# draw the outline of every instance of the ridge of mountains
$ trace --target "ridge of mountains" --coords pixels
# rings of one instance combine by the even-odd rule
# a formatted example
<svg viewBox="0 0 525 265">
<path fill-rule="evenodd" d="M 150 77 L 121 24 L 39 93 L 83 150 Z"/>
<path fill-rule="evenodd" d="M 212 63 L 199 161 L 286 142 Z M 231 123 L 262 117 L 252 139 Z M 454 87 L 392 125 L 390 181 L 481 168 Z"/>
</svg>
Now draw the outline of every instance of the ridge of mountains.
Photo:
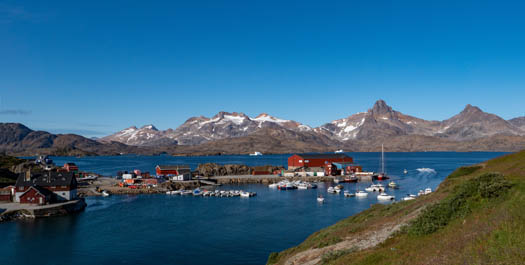
<svg viewBox="0 0 525 265">
<path fill-rule="evenodd" d="M 358 113 L 345 118 L 332 121 L 319 127 L 313 128 L 295 121 L 277 118 L 264 113 L 254 118 L 249 117 L 243 113 L 236 113 L 220 112 L 211 118 L 203 117 L 193 117 L 177 128 L 160 131 L 152 125 L 147 125 L 140 128 L 133 126 L 100 139 L 103 142 L 110 142 L 114 141 L 130 145 L 145 146 L 153 146 L 158 143 L 175 142 L 179 145 L 197 145 L 212 141 L 230 138 L 244 137 L 267 128 L 274 130 L 287 130 L 298 133 L 316 134 L 320 137 L 324 136 L 333 141 L 344 143 L 350 140 L 379 140 L 391 137 L 409 135 L 431 136 L 456 141 L 467 141 L 490 136 L 498 135 L 521 136 L 525 135 L 525 116 L 507 121 L 493 114 L 486 113 L 477 107 L 467 105 L 462 112 L 444 121 L 429 121 L 404 114 L 394 110 L 382 100 L 378 100 L 371 109 L 366 112 Z"/>
<path fill-rule="evenodd" d="M 382 100 L 378 100 L 369 110 L 327 123 L 315 128 L 310 127 L 297 121 L 282 119 L 263 113 L 253 118 L 241 113 L 220 112 L 212 117 L 192 117 L 175 129 L 159 130 L 153 125 L 146 125 L 139 128 L 132 126 L 116 133 L 97 139 L 90 139 L 74 134 L 53 134 L 42 131 L 34 131 L 19 123 L 0 123 L 0 152 L 18 155 L 50 154 L 55 155 L 76 155 L 158 154 L 163 153 L 178 155 L 244 154 L 256 151 L 265 153 L 326 152 L 342 149 L 346 151 L 378 151 L 384 142 L 387 151 L 516 151 L 525 148 L 525 116 L 506 120 L 496 115 L 484 112 L 479 108 L 469 104 L 457 115 L 442 121 L 430 121 L 407 115 L 393 109 Z"/>
</svg>

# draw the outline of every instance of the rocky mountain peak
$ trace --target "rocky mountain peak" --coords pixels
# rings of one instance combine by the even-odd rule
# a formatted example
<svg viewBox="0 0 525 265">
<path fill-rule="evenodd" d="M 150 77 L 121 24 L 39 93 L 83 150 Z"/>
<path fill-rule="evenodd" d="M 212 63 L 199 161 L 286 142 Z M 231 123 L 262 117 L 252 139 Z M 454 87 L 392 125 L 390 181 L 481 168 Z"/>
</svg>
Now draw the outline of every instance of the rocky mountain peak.
<svg viewBox="0 0 525 265">
<path fill-rule="evenodd" d="M 467 104 L 461 113 L 482 113 L 483 111 L 479 108 L 475 106 L 470 105 L 472 104 Z"/>
<path fill-rule="evenodd" d="M 143 129 L 153 130 L 154 131 L 158 131 L 158 130 L 154 125 L 150 124 L 149 125 L 145 125 L 141 127 L 141 131 Z"/>
<path fill-rule="evenodd" d="M 376 115 L 380 115 L 389 114 L 393 112 L 392 108 L 386 104 L 387 103 L 383 100 L 379 100 L 377 101 L 376 101 L 372 109 L 371 108 L 371 113 Z"/>
</svg>

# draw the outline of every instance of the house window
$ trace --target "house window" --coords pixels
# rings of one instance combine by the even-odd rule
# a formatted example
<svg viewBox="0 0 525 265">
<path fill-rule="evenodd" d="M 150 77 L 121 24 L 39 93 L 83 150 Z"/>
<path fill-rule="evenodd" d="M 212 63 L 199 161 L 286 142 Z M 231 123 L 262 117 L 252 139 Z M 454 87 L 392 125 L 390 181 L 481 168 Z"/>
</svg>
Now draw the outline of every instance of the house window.
<svg viewBox="0 0 525 265">
<path fill-rule="evenodd" d="M 302 163 L 303 161 L 304 160 L 299 160 L 299 163 Z"/>
</svg>

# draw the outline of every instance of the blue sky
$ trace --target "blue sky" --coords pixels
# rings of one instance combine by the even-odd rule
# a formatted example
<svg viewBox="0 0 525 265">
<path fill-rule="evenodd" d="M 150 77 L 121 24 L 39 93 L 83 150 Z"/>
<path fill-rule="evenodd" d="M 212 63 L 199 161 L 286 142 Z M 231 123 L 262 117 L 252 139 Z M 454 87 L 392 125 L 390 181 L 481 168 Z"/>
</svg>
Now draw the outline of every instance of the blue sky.
<svg viewBox="0 0 525 265">
<path fill-rule="evenodd" d="M 192 116 L 212 116 L 221 110 L 243 112 L 252 117 L 262 112 L 314 126 L 366 110 L 378 99 L 383 99 L 396 110 L 425 119 L 442 120 L 458 113 L 469 103 L 506 119 L 525 115 L 525 85 L 525 5 L 516 1 L 184 1 L 0 1 L 0 119 L 4 122 L 21 122 L 32 128 L 60 132 L 72 132 L 90 136 L 100 136 L 134 125 L 155 124 L 159 129 L 175 128 Z"/>
</svg>

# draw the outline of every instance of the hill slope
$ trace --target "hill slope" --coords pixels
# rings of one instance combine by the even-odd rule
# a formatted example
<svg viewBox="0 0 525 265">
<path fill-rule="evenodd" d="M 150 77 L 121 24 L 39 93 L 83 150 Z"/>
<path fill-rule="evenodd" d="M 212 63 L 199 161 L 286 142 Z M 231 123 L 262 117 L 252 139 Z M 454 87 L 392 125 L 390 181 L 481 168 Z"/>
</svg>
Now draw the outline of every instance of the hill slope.
<svg viewBox="0 0 525 265">
<path fill-rule="evenodd" d="M 298 246 L 279 253 L 271 253 L 268 264 L 521 264 L 525 257 L 525 198 L 525 150 L 484 162 L 475 166 L 459 168 L 444 181 L 434 193 L 420 197 L 416 200 L 401 202 L 390 205 L 374 205 L 369 209 L 313 234 Z"/>
</svg>

